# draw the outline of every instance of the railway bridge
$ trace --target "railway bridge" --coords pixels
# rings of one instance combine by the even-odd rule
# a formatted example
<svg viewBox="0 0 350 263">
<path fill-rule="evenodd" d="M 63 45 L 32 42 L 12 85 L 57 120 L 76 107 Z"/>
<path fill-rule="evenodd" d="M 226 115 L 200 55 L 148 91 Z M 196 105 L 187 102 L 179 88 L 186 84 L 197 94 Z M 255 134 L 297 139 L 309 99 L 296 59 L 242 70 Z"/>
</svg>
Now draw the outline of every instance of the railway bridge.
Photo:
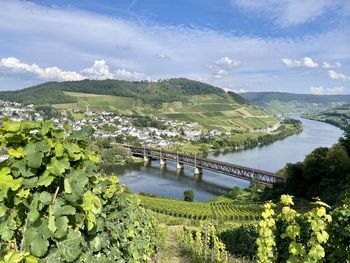
<svg viewBox="0 0 350 263">
<path fill-rule="evenodd" d="M 271 186 L 275 183 L 285 182 L 285 178 L 284 178 L 273 173 L 257 169 L 242 166 L 238 165 L 205 158 L 199 157 L 192 155 L 158 149 L 151 148 L 145 147 L 141 147 L 126 145 L 122 145 L 126 148 L 130 149 L 133 155 L 139 157 L 143 157 L 145 162 L 149 162 L 153 159 L 159 159 L 161 167 L 165 165 L 167 161 L 172 161 L 176 162 L 177 169 L 183 169 L 185 164 L 190 165 L 194 167 L 194 174 L 201 177 L 203 169 L 211 171 L 229 176 L 234 177 L 252 182 L 255 181 L 265 185 Z"/>
</svg>

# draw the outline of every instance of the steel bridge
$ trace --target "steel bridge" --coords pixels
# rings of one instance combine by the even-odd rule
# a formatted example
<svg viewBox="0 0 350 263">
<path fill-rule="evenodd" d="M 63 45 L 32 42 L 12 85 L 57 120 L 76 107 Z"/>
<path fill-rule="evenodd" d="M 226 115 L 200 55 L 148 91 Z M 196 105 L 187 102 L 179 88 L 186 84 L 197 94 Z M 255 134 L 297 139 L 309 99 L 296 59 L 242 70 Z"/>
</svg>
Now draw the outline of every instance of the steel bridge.
<svg viewBox="0 0 350 263">
<path fill-rule="evenodd" d="M 203 169 L 211 171 L 229 176 L 234 177 L 252 182 L 255 181 L 266 185 L 271 186 L 276 183 L 284 182 L 286 179 L 273 173 L 257 169 L 241 166 L 234 164 L 219 161 L 215 160 L 198 157 L 194 155 L 190 155 L 176 152 L 159 149 L 150 148 L 146 147 L 141 147 L 126 145 L 122 145 L 126 148 L 130 149 L 134 156 L 143 157 L 145 162 L 149 162 L 153 159 L 160 159 L 160 165 L 166 165 L 167 160 L 176 162 L 177 166 L 177 169 L 183 169 L 185 164 L 189 165 L 194 166 L 195 170 L 195 175 L 201 175 Z"/>
</svg>

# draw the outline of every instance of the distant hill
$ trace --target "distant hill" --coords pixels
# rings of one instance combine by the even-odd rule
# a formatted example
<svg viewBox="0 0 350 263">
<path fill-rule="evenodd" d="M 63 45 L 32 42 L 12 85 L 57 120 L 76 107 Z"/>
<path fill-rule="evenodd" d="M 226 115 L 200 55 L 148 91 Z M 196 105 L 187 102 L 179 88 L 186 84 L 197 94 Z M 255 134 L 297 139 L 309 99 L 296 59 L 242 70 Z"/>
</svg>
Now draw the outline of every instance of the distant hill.
<svg viewBox="0 0 350 263">
<path fill-rule="evenodd" d="M 274 112 L 279 113 L 283 113 L 296 112 L 301 113 L 322 111 L 331 108 L 339 106 L 346 103 L 350 103 L 350 95 L 323 95 L 303 94 L 299 94 L 279 92 L 249 92 L 247 93 L 240 93 L 240 97 L 241 96 L 253 104 L 265 107 Z"/>
<path fill-rule="evenodd" d="M 183 78 L 175 78 L 156 82 L 140 81 L 106 80 L 88 80 L 78 81 L 56 82 L 49 82 L 21 90 L 15 91 L 0 92 L 0 98 L 8 100 L 20 102 L 26 104 L 40 104 L 44 103 L 49 104 L 73 103 L 78 101 L 73 97 L 69 96 L 63 92 L 87 93 L 91 94 L 108 95 L 133 98 L 138 99 L 146 103 L 154 105 L 160 104 L 165 102 L 182 101 L 186 101 L 187 97 L 192 95 L 213 94 L 223 97 L 229 96 L 225 91 L 221 89 L 208 84 Z M 243 98 L 236 94 L 230 93 L 233 98 L 241 103 L 247 103 Z"/>
<path fill-rule="evenodd" d="M 155 82 L 140 81 L 135 82 L 116 80 L 90 80 L 63 82 L 49 82 L 21 90 L 0 92 L 0 99 L 20 102 L 24 104 L 45 105 L 52 105 L 53 107 L 72 110 L 77 109 L 84 111 L 108 111 L 126 115 L 144 115 L 162 117 L 189 122 L 197 122 L 210 131 L 214 129 L 226 132 L 233 130 L 245 131 L 270 127 L 277 123 L 278 119 L 270 113 L 259 107 L 254 106 L 238 94 L 231 92 L 226 92 L 222 89 L 208 84 L 183 78 L 177 78 Z"/>
</svg>

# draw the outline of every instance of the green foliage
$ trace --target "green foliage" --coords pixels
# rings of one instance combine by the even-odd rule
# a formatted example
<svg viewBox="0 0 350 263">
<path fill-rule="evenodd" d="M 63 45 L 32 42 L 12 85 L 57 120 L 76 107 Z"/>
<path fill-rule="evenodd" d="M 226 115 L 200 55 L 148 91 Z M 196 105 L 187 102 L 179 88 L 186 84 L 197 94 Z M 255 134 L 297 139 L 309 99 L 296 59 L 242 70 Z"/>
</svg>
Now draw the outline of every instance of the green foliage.
<svg viewBox="0 0 350 263">
<path fill-rule="evenodd" d="M 186 100 L 186 96 L 190 95 L 205 94 L 217 94 L 225 97 L 225 92 L 221 89 L 212 86 L 208 84 L 182 78 L 178 78 L 154 82 L 142 81 L 138 82 L 134 81 L 112 80 L 105 80 L 101 81 L 93 80 L 89 80 L 62 82 L 50 82 L 22 90 L 18 91 L 0 93 L 0 98 L 7 100 L 21 102 L 25 104 L 31 104 L 39 105 L 43 103 L 52 104 L 58 104 L 76 102 L 76 100 L 72 97 L 65 95 L 63 91 L 119 96 L 124 97 L 129 97 L 154 105 L 158 105 L 164 102 L 179 101 Z"/>
<path fill-rule="evenodd" d="M 86 147 L 86 143 L 73 134 L 67 138 L 67 131 L 55 129 L 53 122 L 4 122 L 0 134 L 1 146 L 6 148 L 10 157 L 0 164 L 0 260 L 7 262 L 35 262 L 34 256 L 42 262 L 107 262 L 118 261 L 148 262 L 152 256 L 159 248 L 160 235 L 157 229 L 157 222 L 138 206 L 138 202 L 123 193 L 123 186 L 118 184 L 118 178 L 114 176 L 106 177 L 98 173 L 97 163 L 100 159 Z"/>
<path fill-rule="evenodd" d="M 275 199 L 279 195 L 285 193 L 291 194 L 297 197 L 301 197 L 310 200 L 317 195 L 323 200 L 332 205 L 340 202 L 346 192 L 349 191 L 350 181 L 350 157 L 347 151 L 346 146 L 348 142 L 347 135 L 342 139 L 340 139 L 340 143 L 335 145 L 330 148 L 321 147 L 316 149 L 306 157 L 304 161 L 293 164 L 288 164 L 281 172 L 282 176 L 286 177 L 286 183 L 282 184 L 276 185 L 271 189 L 266 189 L 262 196 L 262 199 Z"/>
<path fill-rule="evenodd" d="M 275 239 L 274 232 L 276 228 L 276 223 L 274 217 L 275 213 L 273 209 L 275 205 L 271 202 L 264 204 L 265 211 L 262 214 L 263 219 L 259 223 L 259 235 L 256 241 L 258 246 L 257 251 L 257 263 L 270 263 L 274 262 L 276 257 L 275 252 L 276 244 Z"/>
<path fill-rule="evenodd" d="M 231 202 L 216 203 L 189 202 L 170 199 L 153 197 L 139 195 L 139 198 L 141 201 L 142 206 L 155 212 L 173 216 L 199 220 L 210 219 L 214 219 L 228 221 L 254 221 L 258 219 L 261 211 L 261 207 L 259 205 L 251 204 L 238 205 Z"/>
<path fill-rule="evenodd" d="M 283 102 L 296 101 L 306 103 L 314 103 L 321 104 L 319 103 L 342 102 L 350 102 L 350 95 L 330 95 L 326 96 L 322 95 L 304 94 L 299 94 L 280 92 L 249 92 L 247 93 L 241 93 L 241 96 L 252 103 L 260 105 L 264 105 L 270 102 L 275 100 Z"/>
<path fill-rule="evenodd" d="M 238 257 L 244 257 L 252 259 L 256 256 L 257 248 L 256 240 L 258 237 L 258 229 L 256 225 L 252 224 L 244 224 L 239 227 L 223 231 L 219 235 L 220 240 L 225 244 L 226 248 L 229 253 Z"/>
<path fill-rule="evenodd" d="M 345 204 L 338 207 L 332 212 L 332 221 L 327 230 L 329 234 L 329 241 L 326 247 L 326 252 L 327 260 L 332 263 L 341 262 L 345 262 L 350 259 L 350 208 L 349 204 Z"/>
<path fill-rule="evenodd" d="M 325 247 L 329 237 L 327 230 L 328 225 L 332 220 L 331 215 L 327 214 L 326 209 L 330 207 L 318 199 L 313 203 L 315 207 L 305 214 L 300 214 L 291 207 L 294 203 L 291 195 L 281 195 L 281 202 L 282 207 L 281 211 L 276 217 L 273 208 L 274 204 L 270 202 L 265 204 L 265 210 L 262 215 L 264 219 L 259 222 L 259 237 L 257 241 L 258 248 L 257 252 L 258 262 L 275 262 L 278 257 L 278 262 L 284 261 L 289 262 L 321 262 L 325 257 Z M 280 238 L 285 241 L 281 248 L 287 247 L 288 253 L 283 249 L 279 249 L 276 241 Z M 306 228 L 302 223 L 308 224 Z"/>
<path fill-rule="evenodd" d="M 194 198 L 194 194 L 193 190 L 189 189 L 190 190 L 185 190 L 184 193 L 184 201 L 191 202 L 193 202 Z"/>
<path fill-rule="evenodd" d="M 133 116 L 132 122 L 135 127 L 143 128 L 144 127 L 153 127 L 159 129 L 165 130 L 168 127 L 158 120 L 155 119 L 148 116 Z"/>
<path fill-rule="evenodd" d="M 35 109 L 36 112 L 40 112 L 44 117 L 45 119 L 49 120 L 53 118 L 57 118 L 59 115 L 59 114 L 58 110 L 50 106 L 46 105 L 41 105 L 43 106 L 36 106 Z"/>
<path fill-rule="evenodd" d="M 200 229 L 193 231 L 186 228 L 179 232 L 179 236 L 181 243 L 182 249 L 186 252 L 190 254 L 195 262 L 206 262 L 227 263 L 227 254 L 225 245 L 220 240 L 217 234 L 216 229 L 212 223 L 209 223 L 205 225 L 201 225 Z"/>
</svg>

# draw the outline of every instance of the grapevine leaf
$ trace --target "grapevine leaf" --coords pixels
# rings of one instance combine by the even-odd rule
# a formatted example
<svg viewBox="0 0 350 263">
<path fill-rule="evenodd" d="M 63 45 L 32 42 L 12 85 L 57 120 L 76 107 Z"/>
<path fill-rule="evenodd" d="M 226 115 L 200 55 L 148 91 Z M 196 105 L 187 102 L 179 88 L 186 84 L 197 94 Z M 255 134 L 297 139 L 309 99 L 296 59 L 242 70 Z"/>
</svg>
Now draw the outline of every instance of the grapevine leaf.
<svg viewBox="0 0 350 263">
<path fill-rule="evenodd" d="M 26 121 L 25 122 L 21 122 L 21 129 L 24 130 L 31 130 L 38 129 L 40 126 L 38 122 L 34 122 Z"/>
<path fill-rule="evenodd" d="M 9 149 L 8 152 L 9 155 L 14 157 L 17 158 L 21 158 L 25 156 L 25 153 L 23 148 L 21 147 L 20 147 L 16 149 Z"/>
<path fill-rule="evenodd" d="M 22 178 L 15 179 L 10 175 L 11 169 L 7 167 L 5 167 L 0 170 L 0 201 L 5 200 L 3 199 L 7 198 L 7 194 L 10 189 L 13 191 L 14 191 L 20 188 L 22 180 Z"/>
<path fill-rule="evenodd" d="M 0 233 L 1 239 L 8 242 L 13 239 L 14 232 L 16 229 L 16 222 L 13 217 L 12 215 L 5 220 L 0 223 Z"/>
<path fill-rule="evenodd" d="M 64 206 L 57 208 L 57 211 L 56 209 L 55 214 L 59 216 L 62 215 L 74 215 L 76 213 L 76 209 L 73 206 L 69 205 L 64 205 Z"/>
<path fill-rule="evenodd" d="M 55 178 L 54 176 L 50 176 L 48 171 L 47 170 L 41 175 L 36 183 L 37 186 L 46 186 L 46 187 L 50 185 Z"/>
<path fill-rule="evenodd" d="M 82 248 L 81 244 L 83 243 L 83 238 L 80 233 L 72 230 L 69 230 L 68 234 L 66 239 L 59 243 L 59 251 L 60 249 L 62 255 L 66 262 L 72 262 L 78 258 L 82 252 Z"/>
<path fill-rule="evenodd" d="M 31 222 L 29 223 L 37 221 L 39 219 L 40 215 L 38 211 L 34 209 L 33 209 L 29 211 L 27 217 L 28 217 L 28 221 Z"/>
<path fill-rule="evenodd" d="M 59 159 L 59 160 L 55 157 L 53 157 L 47 167 L 47 171 L 51 174 L 57 176 L 59 176 L 65 172 L 65 170 L 69 168 L 70 166 L 69 160 L 66 158 Z"/>
<path fill-rule="evenodd" d="M 42 153 L 46 153 L 50 151 L 51 149 L 51 147 L 46 140 L 43 140 L 36 143 L 36 150 L 42 152 Z"/>
<path fill-rule="evenodd" d="M 27 144 L 24 149 L 26 154 L 29 155 L 27 154 L 32 154 L 36 152 L 36 145 L 34 144 Z"/>
<path fill-rule="evenodd" d="M 13 161 L 12 168 L 11 166 L 13 176 L 17 178 L 23 176 L 21 177 L 29 178 L 36 175 L 37 169 L 32 168 L 27 166 L 26 164 L 26 160 L 22 159 L 23 160 L 18 160 L 14 162 Z"/>
<path fill-rule="evenodd" d="M 64 146 L 67 151 L 70 158 L 74 160 L 78 160 L 82 158 L 83 157 L 83 153 L 81 152 L 81 148 L 76 144 L 69 143 Z"/>
<path fill-rule="evenodd" d="M 50 205 L 49 209 L 49 213 L 48 226 L 49 230 L 53 233 L 55 233 L 57 229 L 55 221 L 55 217 L 53 209 L 51 205 Z"/>
<path fill-rule="evenodd" d="M 291 195 L 287 195 L 285 194 L 281 196 L 280 200 L 282 204 L 287 205 L 294 205 L 293 198 Z"/>
<path fill-rule="evenodd" d="M 63 156 L 64 150 L 62 143 L 56 143 L 55 146 L 55 154 L 58 158 L 59 157 Z"/>
<path fill-rule="evenodd" d="M 42 122 L 41 128 L 41 132 L 44 136 L 45 135 L 54 127 L 54 122 L 52 121 L 44 121 L 46 122 Z"/>
<path fill-rule="evenodd" d="M 26 156 L 27 164 L 28 166 L 34 168 L 39 168 L 41 166 L 42 160 L 44 156 L 41 152 L 37 152 L 29 154 L 28 154 L 27 158 Z"/>
<path fill-rule="evenodd" d="M 29 255 L 31 256 L 27 256 L 25 259 L 25 263 L 38 263 L 38 261 L 36 257 Z"/>
<path fill-rule="evenodd" d="M 47 219 L 40 219 L 33 223 L 32 225 L 28 226 L 24 234 L 25 236 L 25 242 L 24 246 L 30 249 L 31 254 L 38 257 L 43 257 L 46 253 L 48 249 L 49 243 L 48 239 L 51 236 L 50 231 L 48 227 L 48 223 Z"/>
<path fill-rule="evenodd" d="M 14 122 L 4 121 L 3 124 L 3 130 L 5 131 L 12 132 L 16 132 L 20 130 L 20 127 L 21 123 L 19 122 Z"/>
<path fill-rule="evenodd" d="M 62 238 L 67 234 L 68 226 L 69 219 L 65 216 L 62 217 L 58 217 L 56 220 L 56 223 L 57 229 L 54 236 L 56 238 Z"/>
<path fill-rule="evenodd" d="M 8 208 L 1 202 L 0 205 L 0 218 L 4 216 Z"/>
<path fill-rule="evenodd" d="M 4 261 L 0 261 L 2 262 L 7 263 L 18 263 L 22 261 L 24 259 L 25 255 L 24 253 L 20 253 L 12 250 L 4 256 Z"/>
<path fill-rule="evenodd" d="M 68 179 L 66 177 L 64 180 L 64 186 L 65 192 L 69 194 L 73 192 L 72 191 L 70 183 Z"/>
<path fill-rule="evenodd" d="M 51 202 L 51 198 L 52 198 L 50 193 L 45 191 L 43 192 L 41 192 L 39 196 L 39 200 L 41 205 L 43 206 L 47 205 Z M 39 206 L 39 209 L 43 208 Z"/>
</svg>

